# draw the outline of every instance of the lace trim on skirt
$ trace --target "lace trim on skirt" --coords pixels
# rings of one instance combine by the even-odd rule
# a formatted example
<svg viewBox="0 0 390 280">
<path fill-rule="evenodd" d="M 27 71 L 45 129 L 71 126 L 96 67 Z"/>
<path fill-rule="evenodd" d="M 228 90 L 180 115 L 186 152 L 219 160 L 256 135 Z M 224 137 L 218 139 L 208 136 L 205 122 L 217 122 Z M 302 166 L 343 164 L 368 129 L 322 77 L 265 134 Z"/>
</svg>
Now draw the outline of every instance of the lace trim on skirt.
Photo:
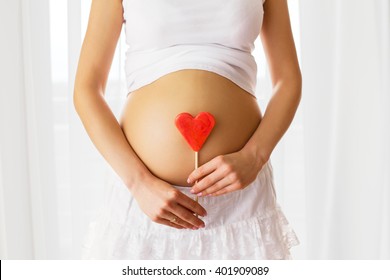
<svg viewBox="0 0 390 280">
<path fill-rule="evenodd" d="M 83 248 L 83 259 L 90 259 L 217 259 L 291 259 L 290 248 L 300 243 L 279 206 L 275 208 L 248 219 L 227 225 L 223 225 L 209 229 L 190 230 L 182 229 L 173 234 L 162 236 L 161 232 L 151 231 L 146 232 L 130 226 L 113 221 L 107 215 L 98 222 L 91 222 L 89 229 L 89 233 Z"/>
</svg>

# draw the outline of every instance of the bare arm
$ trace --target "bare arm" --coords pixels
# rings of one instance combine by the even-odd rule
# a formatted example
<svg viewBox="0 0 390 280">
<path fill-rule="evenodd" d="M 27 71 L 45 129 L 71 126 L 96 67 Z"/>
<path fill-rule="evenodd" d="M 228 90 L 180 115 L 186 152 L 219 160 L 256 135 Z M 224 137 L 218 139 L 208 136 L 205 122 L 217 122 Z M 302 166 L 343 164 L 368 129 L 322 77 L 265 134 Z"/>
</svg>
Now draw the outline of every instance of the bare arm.
<svg viewBox="0 0 390 280">
<path fill-rule="evenodd" d="M 165 182 L 153 176 L 143 163 L 137 156 L 128 142 L 117 120 L 104 99 L 104 94 L 108 76 L 115 50 L 121 30 L 123 21 L 123 10 L 121 0 L 93 0 L 86 34 L 81 50 L 74 88 L 74 105 L 90 138 L 98 150 L 121 178 L 136 199 L 142 209 L 153 221 L 178 228 L 198 226 L 204 223 L 194 216 L 194 212 L 200 215 L 205 215 L 205 210 L 200 205 Z M 174 216 L 178 217 L 175 224 L 169 222 Z"/>
<path fill-rule="evenodd" d="M 240 152 L 218 156 L 195 170 L 190 174 L 188 182 L 192 183 L 199 180 L 192 188 L 192 192 L 202 196 L 210 194 L 219 195 L 242 189 L 254 181 L 258 173 L 269 158 L 273 150 L 290 125 L 293 119 L 301 98 L 301 75 L 292 34 L 287 4 L 287 0 L 266 0 L 264 7 L 264 16 L 262 28 L 260 34 L 270 70 L 273 87 L 273 95 L 269 102 L 263 118 L 255 132 Z"/>
<path fill-rule="evenodd" d="M 264 164 L 269 158 L 273 150 L 290 125 L 293 119 L 301 99 L 301 89 L 302 79 L 291 29 L 288 11 L 287 0 L 266 0 L 264 7 L 264 21 L 260 34 L 270 71 L 273 88 L 273 94 L 268 104 L 263 119 L 254 134 L 244 148 L 252 151 L 260 161 L 260 165 Z"/>
<path fill-rule="evenodd" d="M 82 47 L 76 77 L 74 91 L 74 103 L 76 110 L 79 115 L 88 134 L 96 147 L 107 161 L 129 187 L 136 185 L 141 180 L 147 179 L 151 174 L 135 154 L 131 147 L 128 143 L 118 122 L 106 102 L 104 96 L 107 79 L 118 39 L 119 38 L 123 22 L 121 1 L 114 1 L 108 6 L 104 0 L 96 0 L 92 2 L 90 17 L 88 27 Z M 105 20 L 100 20 L 103 16 Z"/>
</svg>

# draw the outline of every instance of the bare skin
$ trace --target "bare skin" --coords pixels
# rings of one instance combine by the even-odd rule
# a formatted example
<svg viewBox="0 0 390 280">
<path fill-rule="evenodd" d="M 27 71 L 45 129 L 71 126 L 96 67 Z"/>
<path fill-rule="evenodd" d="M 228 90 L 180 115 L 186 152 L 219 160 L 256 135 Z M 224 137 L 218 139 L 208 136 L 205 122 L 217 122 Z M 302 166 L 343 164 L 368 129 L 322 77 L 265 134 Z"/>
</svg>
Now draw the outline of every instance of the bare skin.
<svg viewBox="0 0 390 280">
<path fill-rule="evenodd" d="M 119 122 L 114 116 L 104 99 L 104 95 L 107 79 L 115 49 L 123 22 L 121 0 L 93 0 L 88 27 L 80 55 L 74 90 L 74 105 L 94 145 L 122 179 L 142 210 L 152 221 L 179 229 L 184 228 L 198 229 L 205 226 L 203 221 L 194 215 L 206 216 L 206 210 L 199 204 L 173 187 L 172 184 L 193 186 L 192 191 L 199 195 L 211 194 L 218 195 L 242 189 L 251 183 L 269 158 L 272 151 L 291 123 L 299 103 L 301 95 L 301 77 L 289 21 L 286 0 L 267 0 L 264 5 L 264 22 L 260 34 L 269 64 L 274 91 L 263 118 L 254 98 L 229 80 L 210 72 L 198 70 L 186 70 L 173 72 L 129 95 Z M 193 172 L 193 154 L 173 128 L 167 128 L 176 114 L 185 111 L 195 114 L 200 111 L 209 111 L 215 114 L 220 127 L 216 127 L 202 151 L 200 168 Z M 154 133 L 163 134 L 162 145 L 166 148 L 141 139 Z M 140 131 L 136 120 L 147 122 L 151 125 L 159 119 L 159 125 Z M 232 125 L 229 117 L 239 118 L 238 125 Z M 148 111 L 158 113 L 154 116 L 146 115 Z M 164 101 L 165 107 L 158 106 Z M 164 125 L 160 133 L 157 129 Z M 189 174 L 189 183 L 185 182 Z M 196 180 L 200 181 L 193 185 Z"/>
<path fill-rule="evenodd" d="M 203 110 L 212 113 L 216 120 L 216 125 L 199 153 L 199 166 L 220 155 L 227 154 L 238 151 L 246 144 L 260 123 L 261 113 L 255 98 L 229 80 L 215 73 L 201 70 L 186 69 L 170 73 L 162 77 L 156 81 L 137 90 L 129 95 L 120 120 L 123 130 L 130 144 L 138 156 L 152 173 L 157 177 L 173 185 L 190 186 L 187 182 L 188 175 L 194 170 L 194 152 L 186 142 L 175 126 L 174 121 L 178 113 L 189 112 L 194 116 Z"/>
</svg>

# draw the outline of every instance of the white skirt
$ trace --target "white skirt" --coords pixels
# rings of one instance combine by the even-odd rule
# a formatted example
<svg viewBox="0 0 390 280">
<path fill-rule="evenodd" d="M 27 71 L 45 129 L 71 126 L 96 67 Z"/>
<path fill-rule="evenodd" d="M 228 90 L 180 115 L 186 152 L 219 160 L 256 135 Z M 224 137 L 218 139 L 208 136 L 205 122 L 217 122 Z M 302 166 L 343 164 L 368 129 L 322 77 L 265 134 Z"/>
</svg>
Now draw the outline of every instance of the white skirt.
<svg viewBox="0 0 390 280">
<path fill-rule="evenodd" d="M 290 248 L 299 244 L 298 238 L 288 222 L 276 200 L 272 167 L 270 159 L 258 174 L 256 180 L 244 189 L 215 197 L 200 197 L 199 202 L 206 210 L 208 214 L 202 219 L 206 226 L 197 230 L 172 228 L 167 226 L 152 222 L 148 216 L 141 211 L 136 201 L 118 176 L 112 172 L 104 202 L 96 219 L 90 223 L 82 250 L 82 259 L 182 259 L 291 259 Z M 189 196 L 194 197 L 189 191 L 189 187 L 173 186 Z"/>
</svg>

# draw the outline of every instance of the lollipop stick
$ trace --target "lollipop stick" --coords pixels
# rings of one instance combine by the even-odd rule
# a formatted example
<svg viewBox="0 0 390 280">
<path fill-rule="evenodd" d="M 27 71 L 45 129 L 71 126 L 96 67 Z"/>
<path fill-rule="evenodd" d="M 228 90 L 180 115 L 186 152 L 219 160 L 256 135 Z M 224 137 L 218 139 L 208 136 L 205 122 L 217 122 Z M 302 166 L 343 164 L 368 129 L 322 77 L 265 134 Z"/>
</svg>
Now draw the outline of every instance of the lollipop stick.
<svg viewBox="0 0 390 280">
<path fill-rule="evenodd" d="M 199 168 L 198 167 L 198 153 L 199 152 L 195 151 L 195 169 Z M 196 202 L 198 202 L 198 196 L 196 196 L 195 199 Z M 198 181 L 199 180 L 196 180 L 196 184 Z"/>
<path fill-rule="evenodd" d="M 198 167 L 198 153 L 199 152 L 195 151 L 195 169 L 199 168 Z M 198 202 L 198 197 L 196 194 L 195 199 L 195 201 Z M 198 214 L 195 214 L 196 217 L 198 217 Z M 196 184 L 198 181 L 199 180 L 196 180 Z"/>
</svg>

